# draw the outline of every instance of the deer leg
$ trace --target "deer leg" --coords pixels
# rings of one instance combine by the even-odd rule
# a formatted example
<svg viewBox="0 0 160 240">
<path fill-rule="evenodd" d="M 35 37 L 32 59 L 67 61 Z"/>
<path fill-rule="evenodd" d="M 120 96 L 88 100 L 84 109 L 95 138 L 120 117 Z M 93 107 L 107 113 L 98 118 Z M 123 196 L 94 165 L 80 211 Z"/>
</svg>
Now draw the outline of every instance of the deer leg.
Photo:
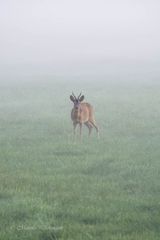
<svg viewBox="0 0 160 240">
<path fill-rule="evenodd" d="M 93 125 L 88 122 L 87 122 L 84 124 L 88 127 L 89 131 L 89 136 L 90 136 L 93 126 Z"/>
<path fill-rule="evenodd" d="M 73 127 L 74 137 L 75 139 L 76 129 L 77 123 L 73 122 Z"/>
<path fill-rule="evenodd" d="M 82 138 L 82 123 L 79 123 L 80 127 L 80 141 Z"/>
<path fill-rule="evenodd" d="M 90 125 L 91 123 L 93 127 L 94 126 L 97 132 L 98 138 L 99 136 L 99 131 L 98 127 L 95 123 L 95 122 L 91 120 L 90 123 Z"/>
</svg>

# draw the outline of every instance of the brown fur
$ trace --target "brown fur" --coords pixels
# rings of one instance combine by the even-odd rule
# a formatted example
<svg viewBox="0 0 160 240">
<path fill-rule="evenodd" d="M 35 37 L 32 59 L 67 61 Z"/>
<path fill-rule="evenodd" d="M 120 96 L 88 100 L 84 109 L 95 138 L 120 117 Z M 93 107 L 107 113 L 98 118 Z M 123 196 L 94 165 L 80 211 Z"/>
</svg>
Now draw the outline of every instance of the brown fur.
<svg viewBox="0 0 160 240">
<path fill-rule="evenodd" d="M 93 127 L 96 129 L 97 133 L 99 133 L 98 128 L 96 125 L 94 117 L 93 108 L 89 103 L 83 102 L 85 103 L 80 103 L 80 104 L 77 110 L 75 107 L 74 107 L 71 112 L 71 118 L 73 122 L 74 130 L 74 134 L 77 124 L 81 125 L 80 126 L 80 134 L 81 136 L 82 124 L 84 124 L 88 127 L 89 131 L 89 135 L 90 135 Z"/>
</svg>

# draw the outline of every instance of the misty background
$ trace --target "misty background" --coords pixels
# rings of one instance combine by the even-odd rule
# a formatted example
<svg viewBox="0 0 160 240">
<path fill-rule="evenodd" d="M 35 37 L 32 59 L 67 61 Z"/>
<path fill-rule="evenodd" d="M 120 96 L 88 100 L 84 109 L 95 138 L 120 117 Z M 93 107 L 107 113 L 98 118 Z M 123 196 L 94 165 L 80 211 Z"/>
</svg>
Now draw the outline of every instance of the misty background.
<svg viewBox="0 0 160 240">
<path fill-rule="evenodd" d="M 0 70 L 1 79 L 9 76 L 12 78 L 19 76 L 38 76 L 42 75 L 73 76 L 89 75 L 92 76 L 112 76 L 116 78 L 137 79 L 147 78 L 158 79 L 160 75 L 160 11 L 160 2 L 157 0 L 137 0 L 133 1 L 129 0 L 83 0 L 79 1 L 71 0 L 33 0 L 0 0 L 0 28 L 1 32 L 0 47 Z"/>
</svg>

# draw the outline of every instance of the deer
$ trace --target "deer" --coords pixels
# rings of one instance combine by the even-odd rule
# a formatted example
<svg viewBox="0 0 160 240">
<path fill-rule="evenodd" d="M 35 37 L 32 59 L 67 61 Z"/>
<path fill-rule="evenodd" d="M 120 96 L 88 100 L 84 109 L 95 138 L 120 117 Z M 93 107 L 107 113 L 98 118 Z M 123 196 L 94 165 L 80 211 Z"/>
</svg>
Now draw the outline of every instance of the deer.
<svg viewBox="0 0 160 240">
<path fill-rule="evenodd" d="M 80 93 L 77 98 L 72 91 L 72 95 L 70 95 L 70 99 L 74 104 L 74 105 L 71 111 L 71 119 L 73 123 L 74 138 L 76 133 L 76 128 L 79 123 L 80 129 L 80 138 L 81 140 L 82 132 L 82 125 L 85 124 L 89 131 L 89 137 L 92 131 L 93 127 L 96 129 L 98 137 L 99 137 L 99 130 L 98 126 L 97 126 L 95 121 L 93 109 L 92 105 L 86 102 L 83 102 L 85 96 Z"/>
</svg>

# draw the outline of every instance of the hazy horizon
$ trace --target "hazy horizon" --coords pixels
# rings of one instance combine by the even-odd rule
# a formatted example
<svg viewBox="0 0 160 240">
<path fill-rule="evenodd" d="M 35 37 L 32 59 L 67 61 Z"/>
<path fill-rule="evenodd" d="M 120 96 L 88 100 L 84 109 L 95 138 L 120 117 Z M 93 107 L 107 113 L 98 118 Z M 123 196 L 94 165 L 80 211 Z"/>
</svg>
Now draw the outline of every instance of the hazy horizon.
<svg viewBox="0 0 160 240">
<path fill-rule="evenodd" d="M 159 49 L 160 35 L 159 31 L 160 19 L 159 12 L 160 6 L 160 2 L 156 0 L 152 1 L 132 1 L 120 0 L 106 1 L 102 0 L 98 1 L 77 1 L 70 0 L 66 1 L 62 0 L 49 1 L 25 1 L 15 0 L 14 2 L 9 0 L 2 0 L 0 4 L 0 20 L 1 36 L 0 54 L 1 76 L 7 76 L 44 75 L 64 75 L 68 76 L 79 75 L 98 75 L 102 76 L 107 75 L 124 77 L 130 76 L 135 77 L 153 77 L 158 78 L 160 75 L 159 64 L 160 66 L 160 47 Z"/>
</svg>

